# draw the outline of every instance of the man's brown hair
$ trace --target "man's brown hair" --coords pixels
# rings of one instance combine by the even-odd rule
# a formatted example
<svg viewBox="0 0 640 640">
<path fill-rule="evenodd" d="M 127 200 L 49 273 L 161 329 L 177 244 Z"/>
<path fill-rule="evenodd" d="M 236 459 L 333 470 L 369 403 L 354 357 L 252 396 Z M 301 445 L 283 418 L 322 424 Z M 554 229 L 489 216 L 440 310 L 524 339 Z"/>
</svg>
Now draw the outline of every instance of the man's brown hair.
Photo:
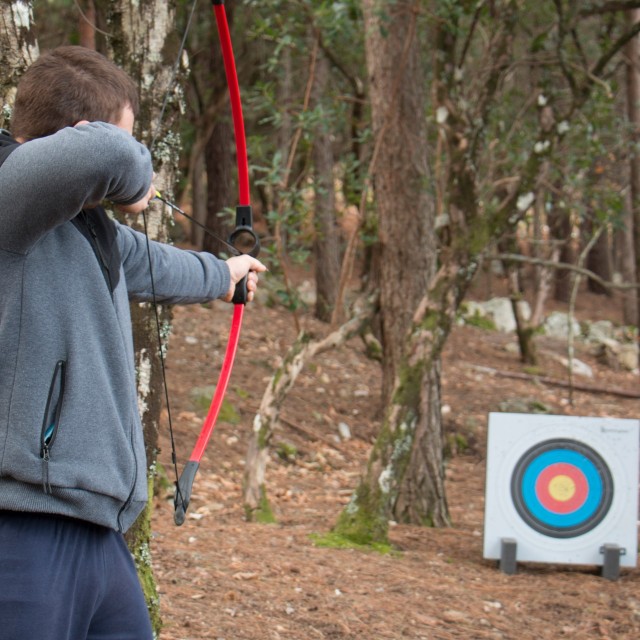
<svg viewBox="0 0 640 640">
<path fill-rule="evenodd" d="M 65 127 L 75 125 L 79 120 L 98 121 L 114 123 L 119 120 L 126 106 L 130 106 L 136 117 L 139 109 L 137 89 L 130 77 L 112 62 L 97 52 L 80 46 L 62 46 L 41 55 L 27 70 L 19 82 L 11 122 L 11 131 L 14 137 L 26 140 L 50 135 Z"/>
</svg>

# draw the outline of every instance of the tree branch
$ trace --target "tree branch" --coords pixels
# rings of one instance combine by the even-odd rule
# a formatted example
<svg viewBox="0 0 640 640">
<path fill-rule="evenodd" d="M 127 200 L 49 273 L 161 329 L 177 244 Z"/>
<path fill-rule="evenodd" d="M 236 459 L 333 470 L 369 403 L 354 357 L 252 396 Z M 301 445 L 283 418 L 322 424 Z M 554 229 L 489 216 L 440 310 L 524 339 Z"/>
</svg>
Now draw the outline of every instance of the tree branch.
<svg viewBox="0 0 640 640">
<path fill-rule="evenodd" d="M 620 36 L 607 52 L 603 55 L 593 68 L 591 72 L 594 76 L 599 76 L 604 70 L 606 66 L 613 57 L 619 51 L 640 32 L 640 22 L 638 22 L 628 31 Z M 636 3 L 636 6 L 640 6 L 640 3 Z"/>
<path fill-rule="evenodd" d="M 634 289 L 640 289 L 640 284 L 624 283 L 619 284 L 605 280 L 592 271 L 572 264 L 530 257 L 517 254 L 500 254 L 492 255 L 491 259 L 524 263 L 541 266 L 571 271 L 583 276 L 590 278 L 603 287 L 609 289 L 627 290 Z"/>
<path fill-rule="evenodd" d="M 475 365 L 471 365 L 472 369 L 494 376 L 504 377 L 534 382 L 568 389 L 571 384 L 563 380 L 549 377 L 510 371 L 499 370 L 485 366 Z M 603 394 L 635 399 L 640 397 L 640 393 L 628 391 L 622 389 L 597 387 L 592 385 L 578 384 L 573 383 L 573 389 L 584 392 Z"/>
<path fill-rule="evenodd" d="M 599 6 L 589 6 L 580 9 L 578 13 L 579 17 L 587 17 L 620 11 L 625 11 L 636 8 L 640 8 L 640 0 L 613 0 L 605 2 Z"/>
</svg>

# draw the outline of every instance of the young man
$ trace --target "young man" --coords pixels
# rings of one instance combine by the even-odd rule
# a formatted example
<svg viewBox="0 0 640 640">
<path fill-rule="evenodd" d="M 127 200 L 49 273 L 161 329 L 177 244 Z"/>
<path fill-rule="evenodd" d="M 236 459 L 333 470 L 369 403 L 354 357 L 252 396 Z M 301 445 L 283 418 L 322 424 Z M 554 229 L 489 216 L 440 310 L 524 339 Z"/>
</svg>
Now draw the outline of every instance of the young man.
<svg viewBox="0 0 640 640">
<path fill-rule="evenodd" d="M 147 502 L 146 459 L 137 401 L 129 300 L 152 300 L 146 238 L 127 226 L 113 222 L 97 204 L 106 199 L 126 213 L 142 212 L 154 195 L 150 154 L 131 136 L 138 105 L 135 87 L 126 74 L 98 53 L 79 47 L 62 47 L 40 57 L 25 74 L 18 87 L 12 121 L 12 139 L 5 131 L 0 137 L 0 636 L 5 640 L 147 640 L 153 636 L 133 562 L 122 537 Z M 231 300 L 236 283 L 248 274 L 249 299 L 257 288 L 257 274 L 266 268 L 254 258 L 241 256 L 222 261 L 209 254 L 190 252 L 154 242 L 150 244 L 157 300 L 167 304 L 199 302 L 220 298 Z"/>
</svg>

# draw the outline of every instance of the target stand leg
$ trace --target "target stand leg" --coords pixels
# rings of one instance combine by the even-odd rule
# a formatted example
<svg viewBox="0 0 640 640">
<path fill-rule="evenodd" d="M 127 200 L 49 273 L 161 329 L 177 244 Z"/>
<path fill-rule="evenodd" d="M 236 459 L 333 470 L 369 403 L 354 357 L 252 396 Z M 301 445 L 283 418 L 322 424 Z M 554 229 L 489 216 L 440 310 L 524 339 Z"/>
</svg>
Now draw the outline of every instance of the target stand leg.
<svg viewBox="0 0 640 640">
<path fill-rule="evenodd" d="M 508 575 L 514 575 L 517 570 L 516 551 L 517 553 L 517 543 L 515 539 L 511 538 L 501 538 L 501 554 L 499 563 L 499 567 L 502 572 Z"/>
<path fill-rule="evenodd" d="M 620 573 L 620 557 L 626 553 L 626 549 L 622 548 L 615 544 L 605 544 L 600 549 L 600 553 L 604 555 L 604 558 L 601 576 L 610 580 L 618 580 Z"/>
</svg>

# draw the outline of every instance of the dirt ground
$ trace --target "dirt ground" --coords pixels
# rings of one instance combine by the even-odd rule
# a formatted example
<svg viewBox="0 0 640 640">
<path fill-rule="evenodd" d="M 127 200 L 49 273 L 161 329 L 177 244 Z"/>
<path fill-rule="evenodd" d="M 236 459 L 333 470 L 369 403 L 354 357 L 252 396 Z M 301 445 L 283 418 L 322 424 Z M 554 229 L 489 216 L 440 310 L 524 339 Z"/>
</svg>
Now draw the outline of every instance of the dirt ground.
<svg viewBox="0 0 640 640">
<path fill-rule="evenodd" d="M 181 528 L 174 526 L 170 490 L 161 492 L 156 501 L 152 554 L 161 596 L 164 640 L 281 640 L 502 639 L 593 638 L 614 640 L 640 638 L 640 569 L 623 569 L 617 582 L 602 578 L 598 568 L 519 563 L 517 574 L 509 577 L 482 556 L 487 413 L 532 402 L 544 404 L 552 413 L 639 418 L 638 399 L 599 392 L 576 392 L 571 406 L 567 388 L 492 375 L 477 366 L 522 373 L 526 371 L 508 346 L 514 336 L 467 326 L 455 328 L 443 357 L 443 398 L 447 434 L 462 434 L 470 447 L 453 452 L 447 464 L 447 494 L 453 526 L 445 530 L 393 524 L 389 533 L 397 552 L 390 554 L 314 547 L 312 533 L 328 533 L 351 494 L 368 457 L 379 419 L 379 366 L 365 358 L 362 343 L 356 339 L 341 350 L 324 354 L 303 372 L 285 404 L 281 428 L 274 436 L 273 453 L 267 472 L 268 493 L 278 524 L 266 525 L 247 523 L 242 515 L 241 486 L 245 453 L 253 417 L 274 366 L 296 336 L 288 314 L 257 304 L 248 308 L 228 398 L 238 413 L 237 419 L 218 424 L 196 480 L 189 518 Z M 195 306 L 177 309 L 167 371 L 180 461 L 187 460 L 205 412 L 193 398 L 216 381 L 230 322 L 230 309 L 218 302 L 210 308 Z M 638 374 L 609 369 L 580 347 L 576 355 L 593 367 L 595 377 L 587 382 L 594 387 L 640 393 Z M 541 337 L 538 344 L 542 354 L 540 374 L 566 380 L 567 373 L 550 354 L 564 351 L 564 344 Z M 578 317 L 595 319 L 610 317 L 614 306 L 606 297 L 580 296 Z M 168 467 L 170 450 L 165 432 L 160 457 Z M 339 438 L 338 423 L 349 425 L 351 439 Z M 295 456 L 279 457 L 278 450 L 292 451 L 295 446 Z"/>
</svg>

